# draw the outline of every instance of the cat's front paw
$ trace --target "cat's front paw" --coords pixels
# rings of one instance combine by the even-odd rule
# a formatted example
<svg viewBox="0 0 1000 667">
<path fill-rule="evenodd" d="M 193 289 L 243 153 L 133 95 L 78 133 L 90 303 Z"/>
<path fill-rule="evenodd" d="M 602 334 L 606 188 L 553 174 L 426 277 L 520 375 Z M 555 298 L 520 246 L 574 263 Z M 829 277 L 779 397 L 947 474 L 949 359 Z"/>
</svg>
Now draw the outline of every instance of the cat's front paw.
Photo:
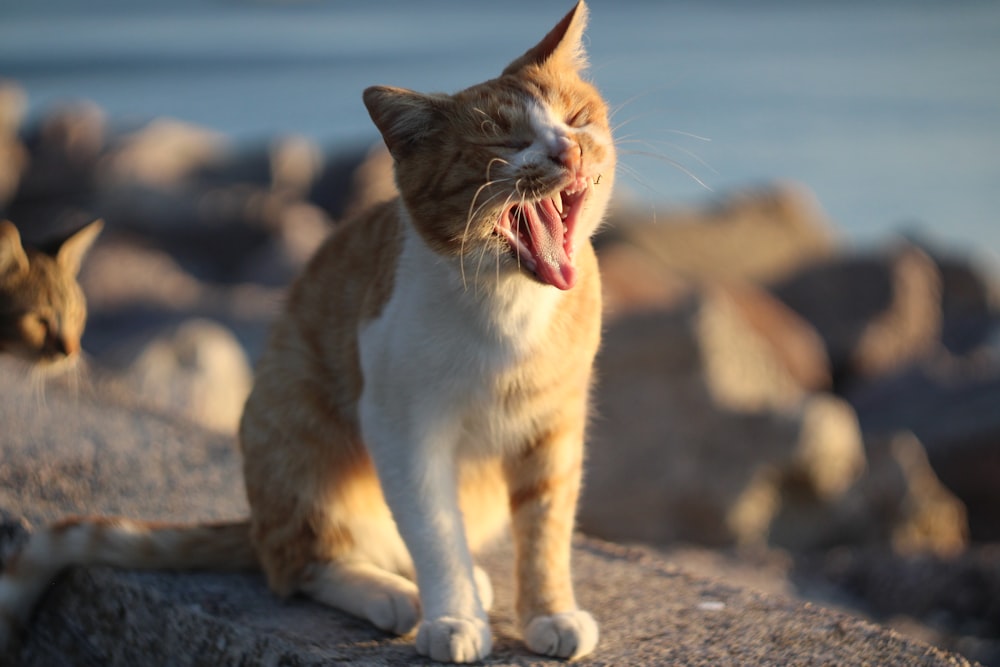
<svg viewBox="0 0 1000 667">
<path fill-rule="evenodd" d="M 582 610 L 576 610 L 557 614 L 535 617 L 525 626 L 524 639 L 529 649 L 538 654 L 573 659 L 586 655 L 593 651 L 598 641 L 598 626 L 590 613 Z"/>
<path fill-rule="evenodd" d="M 419 600 L 416 594 L 405 591 L 393 591 L 373 596 L 365 605 L 364 612 L 366 617 L 379 629 L 401 635 L 407 634 L 415 628 L 420 616 Z"/>
<path fill-rule="evenodd" d="M 441 617 L 436 619 L 422 621 L 416 639 L 416 648 L 418 653 L 440 662 L 468 663 L 483 659 L 491 652 L 492 640 L 488 623 L 483 619 L 475 617 Z"/>
</svg>

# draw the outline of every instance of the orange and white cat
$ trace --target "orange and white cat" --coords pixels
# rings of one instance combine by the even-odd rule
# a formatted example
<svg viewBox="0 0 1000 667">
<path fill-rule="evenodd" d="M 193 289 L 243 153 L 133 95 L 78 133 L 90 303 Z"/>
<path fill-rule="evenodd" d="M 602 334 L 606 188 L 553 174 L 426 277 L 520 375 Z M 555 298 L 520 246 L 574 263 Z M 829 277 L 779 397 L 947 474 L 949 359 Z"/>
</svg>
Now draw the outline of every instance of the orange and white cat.
<svg viewBox="0 0 1000 667">
<path fill-rule="evenodd" d="M 492 640 L 486 612 L 493 596 L 487 575 L 473 564 L 472 554 L 510 526 L 516 553 L 516 607 L 525 642 L 534 652 L 573 659 L 591 652 L 598 640 L 594 617 L 577 606 L 570 574 L 571 536 L 580 481 L 592 364 L 600 338 L 600 283 L 590 237 L 601 222 L 611 191 L 616 160 L 604 101 L 582 75 L 586 60 L 581 42 L 588 9 L 582 1 L 539 42 L 494 79 L 448 96 L 384 87 L 368 88 L 363 99 L 392 156 L 400 197 L 346 223 L 321 247 L 292 289 L 259 363 L 240 429 L 250 522 L 205 526 L 165 526 L 121 519 L 74 519 L 37 532 L 8 563 L 0 584 L 0 618 L 11 628 L 26 619 L 44 585 L 67 564 L 105 563 L 124 567 L 221 568 L 259 566 L 280 596 L 300 592 L 398 634 L 416 630 L 416 651 L 438 661 L 471 662 L 489 655 Z"/>
</svg>

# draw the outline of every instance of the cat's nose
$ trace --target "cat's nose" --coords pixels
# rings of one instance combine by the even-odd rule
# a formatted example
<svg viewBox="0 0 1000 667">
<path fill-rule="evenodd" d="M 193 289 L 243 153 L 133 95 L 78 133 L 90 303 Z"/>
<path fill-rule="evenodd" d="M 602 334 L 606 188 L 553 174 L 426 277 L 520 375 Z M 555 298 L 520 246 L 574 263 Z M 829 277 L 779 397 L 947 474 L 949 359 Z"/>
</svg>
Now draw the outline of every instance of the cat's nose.
<svg viewBox="0 0 1000 667">
<path fill-rule="evenodd" d="M 551 155 L 553 161 L 567 168 L 571 173 L 575 173 L 580 169 L 582 162 L 582 148 L 580 144 L 566 137 L 563 137 Z"/>
<path fill-rule="evenodd" d="M 56 354 L 68 357 L 76 353 L 79 347 L 79 343 L 69 338 L 59 335 L 53 335 L 48 343 L 48 347 Z"/>
<path fill-rule="evenodd" d="M 79 351 L 80 343 L 76 339 L 63 338 L 61 340 L 61 344 L 60 348 L 63 354 L 67 356 L 72 356 Z"/>
</svg>

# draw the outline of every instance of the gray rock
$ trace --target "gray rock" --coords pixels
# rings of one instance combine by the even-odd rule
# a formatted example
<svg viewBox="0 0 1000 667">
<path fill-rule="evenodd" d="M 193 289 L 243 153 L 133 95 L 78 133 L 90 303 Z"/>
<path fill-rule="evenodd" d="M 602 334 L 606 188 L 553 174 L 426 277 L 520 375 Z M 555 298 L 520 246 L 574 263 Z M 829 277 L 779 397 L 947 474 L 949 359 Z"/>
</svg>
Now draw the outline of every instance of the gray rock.
<svg viewBox="0 0 1000 667">
<path fill-rule="evenodd" d="M 990 665 L 1000 664 L 1000 640 L 996 631 L 1000 624 L 1000 548 L 997 544 L 976 545 L 959 555 L 945 557 L 928 554 L 913 554 L 904 557 L 879 549 L 850 550 L 840 549 L 826 554 L 809 565 L 820 577 L 855 599 L 863 600 L 871 616 L 907 632 L 915 619 L 927 625 L 922 633 L 937 645 L 960 651 L 968 657 Z"/>
<path fill-rule="evenodd" d="M 812 395 L 802 389 L 766 339 L 757 333 L 726 293 L 714 291 L 673 311 L 650 311 L 616 319 L 609 326 L 598 362 L 595 413 L 580 520 L 583 531 L 611 540 L 641 540 L 659 543 L 682 540 L 714 545 L 766 542 L 772 521 L 778 514 L 784 485 L 801 485 L 826 502 L 834 500 L 851 486 L 864 467 L 864 453 L 856 418 L 847 404 L 829 395 Z"/>
<path fill-rule="evenodd" d="M 252 369 L 241 345 L 229 329 L 211 320 L 195 318 L 163 331 L 141 348 L 128 365 L 124 373 L 124 382 L 135 391 L 135 400 L 154 409 L 179 416 L 225 434 L 235 433 L 252 383 Z"/>
<path fill-rule="evenodd" d="M 107 142 L 107 120 L 103 110 L 93 103 L 81 102 L 56 107 L 45 112 L 38 121 L 26 128 L 23 133 L 27 157 L 17 188 L 8 210 L 8 216 L 15 220 L 26 241 L 33 244 L 63 235 L 100 216 L 94 209 L 94 192 L 100 159 Z"/>
<path fill-rule="evenodd" d="M 870 436 L 866 438 L 866 470 L 853 486 L 833 502 L 824 501 L 802 487 L 792 486 L 782 489 L 781 509 L 771 524 L 770 543 L 796 552 L 850 546 L 881 549 L 904 556 L 915 554 L 936 554 L 946 558 L 962 553 L 969 545 L 969 527 L 965 505 L 942 483 L 929 463 L 924 447 L 912 433 L 902 432 L 889 436 Z"/>
<path fill-rule="evenodd" d="M 254 575 L 135 573 L 97 569 L 73 572 L 50 592 L 27 639 L 21 666 L 92 665 L 132 667 L 137 664 L 207 665 L 395 665 L 427 662 L 417 657 L 410 641 L 389 636 L 343 614 L 299 598 L 282 603 L 268 593 L 261 577 Z M 601 628 L 601 641 L 596 652 L 579 665 L 655 665 L 678 664 L 696 666 L 874 664 L 889 666 L 970 665 L 964 659 L 889 632 L 873 624 L 816 606 L 756 593 L 685 574 L 647 550 L 623 548 L 591 540 L 579 540 L 574 551 L 579 602 L 594 611 Z M 491 621 L 495 637 L 494 653 L 482 664 L 520 666 L 561 664 L 526 652 L 517 635 L 509 586 L 501 583 Z M 496 584 L 509 574 L 510 552 L 500 551 L 486 561 Z"/>
<path fill-rule="evenodd" d="M 815 197 L 805 186 L 789 183 L 779 184 L 736 192 L 699 208 L 656 210 L 618 200 L 609 215 L 609 225 L 596 242 L 601 249 L 614 244 L 627 244 L 642 251 L 654 264 L 696 283 L 739 280 L 766 282 L 778 280 L 800 268 L 832 255 L 836 249 L 836 239 L 831 223 L 821 209 Z"/>
<path fill-rule="evenodd" d="M 51 588 L 27 633 L 19 664 L 23 666 L 172 664 L 177 665 L 391 665 L 417 660 L 409 640 L 388 637 L 366 624 L 303 599 L 279 601 L 268 592 L 260 575 L 140 573 L 95 568 L 70 572 Z M 0 374 L 0 505 L 8 517 L 26 516 L 37 522 L 69 513 L 116 513 L 149 518 L 193 520 L 239 516 L 246 511 L 239 480 L 237 457 L 230 439 L 109 401 L 84 389 L 76 395 L 55 385 L 39 396 L 6 365 Z M 602 644 L 585 665 L 815 665 L 838 664 L 918 665 L 970 665 L 968 661 L 849 616 L 784 598 L 764 595 L 685 574 L 650 552 L 581 539 L 573 550 L 580 603 L 594 611 L 602 626 Z M 557 664 L 527 653 L 517 638 L 513 620 L 509 551 L 502 549 L 485 559 L 498 595 L 492 622 L 498 642 L 487 665 Z"/>
<path fill-rule="evenodd" d="M 885 435 L 902 430 L 912 431 L 926 448 L 928 458 L 940 480 L 967 506 L 972 539 L 977 540 L 1000 540 L 1000 484 L 1000 413 L 996 410 L 1000 402 L 1000 360 L 995 356 L 981 355 L 963 359 L 944 354 L 855 388 L 846 395 L 857 411 L 865 433 Z"/>
<path fill-rule="evenodd" d="M 868 378 L 893 371 L 927 354 L 939 344 L 942 325 L 940 272 L 931 258 L 917 247 L 905 244 L 885 254 L 845 255 L 809 267 L 772 287 L 776 295 L 815 327 L 825 343 L 835 377 L 843 386 L 858 378 Z"/>
<path fill-rule="evenodd" d="M 89 383 L 86 377 L 42 384 L 41 379 L 27 374 L 14 363 L 0 357 L 0 508 L 12 517 L 24 517 L 32 523 L 47 522 L 69 514 L 121 514 L 155 520 L 186 517 L 219 518 L 244 517 L 247 511 L 233 438 L 212 433 L 137 407 L 128 394 L 117 393 L 112 401 L 102 383 Z"/>
</svg>

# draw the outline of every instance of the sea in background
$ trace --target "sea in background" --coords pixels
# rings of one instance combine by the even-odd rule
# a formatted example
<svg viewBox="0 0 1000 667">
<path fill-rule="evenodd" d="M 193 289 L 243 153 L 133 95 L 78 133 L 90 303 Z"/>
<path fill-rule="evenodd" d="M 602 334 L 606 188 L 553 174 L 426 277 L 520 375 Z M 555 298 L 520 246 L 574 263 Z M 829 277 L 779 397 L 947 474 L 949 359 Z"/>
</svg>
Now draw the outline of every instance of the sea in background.
<svg viewBox="0 0 1000 667">
<path fill-rule="evenodd" d="M 703 202 L 718 193 L 780 179 L 801 182 L 811 188 L 848 241 L 859 244 L 885 241 L 895 230 L 916 231 L 937 242 L 964 250 L 997 267 L 1000 261 L 1000 2 L 941 2 L 892 0 L 722 1 L 592 0 L 588 38 L 593 78 L 612 105 L 621 154 L 618 186 L 653 208 Z M 377 83 L 451 92 L 496 75 L 502 66 L 536 42 L 569 9 L 569 1 L 509 0 L 502 2 L 420 1 L 0 0 L 0 76 L 20 81 L 29 94 L 32 114 L 69 100 L 94 100 L 115 122 L 134 123 L 165 115 L 203 125 L 248 143 L 294 133 L 312 137 L 328 150 L 376 139 L 359 96 L 365 86 Z"/>
</svg>

